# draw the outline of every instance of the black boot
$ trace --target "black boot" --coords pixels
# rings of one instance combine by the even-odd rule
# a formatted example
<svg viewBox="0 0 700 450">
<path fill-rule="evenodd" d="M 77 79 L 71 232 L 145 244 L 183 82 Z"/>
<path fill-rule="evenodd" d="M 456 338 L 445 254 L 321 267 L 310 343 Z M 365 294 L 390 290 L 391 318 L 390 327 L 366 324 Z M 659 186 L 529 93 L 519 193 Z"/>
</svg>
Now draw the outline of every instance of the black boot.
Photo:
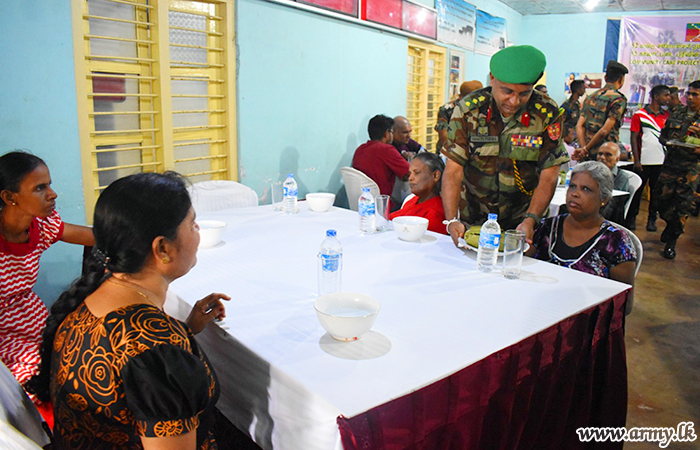
<svg viewBox="0 0 700 450">
<path fill-rule="evenodd" d="M 675 239 L 674 241 L 670 241 L 665 244 L 665 246 L 664 250 L 662 254 L 663 257 L 670 260 L 675 259 L 676 255 L 675 246 Z"/>
<path fill-rule="evenodd" d="M 655 215 L 654 217 L 650 216 L 649 216 L 646 227 L 646 230 L 650 232 L 655 232 L 657 231 L 656 220 Z"/>
</svg>

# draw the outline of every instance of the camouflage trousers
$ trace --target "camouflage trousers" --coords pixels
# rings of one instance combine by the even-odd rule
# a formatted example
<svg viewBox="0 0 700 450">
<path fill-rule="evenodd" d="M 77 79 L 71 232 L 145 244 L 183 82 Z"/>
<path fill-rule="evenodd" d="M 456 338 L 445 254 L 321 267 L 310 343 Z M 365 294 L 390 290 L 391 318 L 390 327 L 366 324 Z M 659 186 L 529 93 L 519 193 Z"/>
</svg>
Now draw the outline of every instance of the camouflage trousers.
<svg viewBox="0 0 700 450">
<path fill-rule="evenodd" d="M 685 223 L 694 205 L 695 196 L 694 195 L 695 187 L 698 176 L 692 173 L 679 174 L 678 172 L 662 171 L 657 181 L 653 195 L 655 209 L 658 211 L 660 216 L 668 224 L 663 234 L 670 240 L 675 241 L 683 232 Z"/>
</svg>

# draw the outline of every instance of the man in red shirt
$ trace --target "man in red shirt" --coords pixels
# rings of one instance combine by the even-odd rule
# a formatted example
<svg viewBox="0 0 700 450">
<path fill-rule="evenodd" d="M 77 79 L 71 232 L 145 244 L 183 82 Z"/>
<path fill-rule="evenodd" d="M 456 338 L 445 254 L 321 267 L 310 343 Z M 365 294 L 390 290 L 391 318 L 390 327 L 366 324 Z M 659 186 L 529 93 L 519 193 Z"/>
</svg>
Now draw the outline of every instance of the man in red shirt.
<svg viewBox="0 0 700 450">
<path fill-rule="evenodd" d="M 390 145 L 393 140 L 393 133 L 394 119 L 384 115 L 376 115 L 369 121 L 368 130 L 370 140 L 358 147 L 355 152 L 352 163 L 352 167 L 364 173 L 377 183 L 381 194 L 388 195 L 392 194 L 395 181 L 397 176 L 403 179 L 407 178 L 409 171 L 409 163 L 399 154 L 394 146 Z"/>
<path fill-rule="evenodd" d="M 657 85 L 652 88 L 650 92 L 651 101 L 648 105 L 634 113 L 631 123 L 631 145 L 634 158 L 634 170 L 642 179 L 642 185 L 636 192 L 630 205 L 625 225 L 633 231 L 636 227 L 635 221 L 640 208 L 641 198 L 645 183 L 648 181 L 652 195 L 664 162 L 665 151 L 659 140 L 660 133 L 669 115 L 668 111 L 661 108 L 668 105 L 671 99 L 670 88 L 664 85 Z M 650 198 L 646 230 L 652 232 L 657 230 L 656 223 L 657 212 L 653 207 L 653 202 Z"/>
</svg>

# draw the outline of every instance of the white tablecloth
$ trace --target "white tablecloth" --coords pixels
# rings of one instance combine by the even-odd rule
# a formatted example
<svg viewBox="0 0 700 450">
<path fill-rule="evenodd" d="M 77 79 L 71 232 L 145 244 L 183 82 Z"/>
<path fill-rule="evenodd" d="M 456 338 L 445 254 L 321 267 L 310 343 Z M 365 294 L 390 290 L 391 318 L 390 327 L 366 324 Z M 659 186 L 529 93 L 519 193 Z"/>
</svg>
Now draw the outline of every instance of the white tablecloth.
<svg viewBox="0 0 700 450">
<path fill-rule="evenodd" d="M 341 448 L 336 420 L 340 414 L 350 417 L 428 385 L 625 290 L 627 285 L 526 258 L 521 279 L 509 281 L 496 273 L 477 272 L 474 252 L 457 249 L 447 236 L 428 233 L 418 242 L 399 241 L 393 231 L 365 236 L 359 232 L 359 220 L 356 212 L 335 208 L 326 213 L 313 213 L 300 201 L 300 214 L 287 216 L 269 206 L 222 211 L 201 218 L 225 220 L 228 224 L 223 245 L 198 251 L 198 264 L 184 277 L 172 283 L 166 308 L 175 317 L 184 318 L 195 301 L 211 292 L 226 292 L 234 298 L 227 305 L 227 317 L 221 325 L 211 325 L 197 337 L 216 368 L 222 390 L 219 407 L 239 428 L 246 429 L 263 448 L 302 450 Z M 312 305 L 317 296 L 316 254 L 328 228 L 336 229 L 344 250 L 343 290 L 368 294 L 377 298 L 383 307 L 371 332 L 355 342 L 341 344 L 328 336 L 318 322 Z"/>
<path fill-rule="evenodd" d="M 566 204 L 566 194 L 567 190 L 566 186 L 562 185 L 557 185 L 555 192 L 550 202 L 549 211 L 549 217 L 555 216 L 559 214 L 559 210 L 562 205 Z M 613 190 L 612 196 L 615 197 L 623 195 L 629 195 L 628 191 L 617 190 Z"/>
</svg>

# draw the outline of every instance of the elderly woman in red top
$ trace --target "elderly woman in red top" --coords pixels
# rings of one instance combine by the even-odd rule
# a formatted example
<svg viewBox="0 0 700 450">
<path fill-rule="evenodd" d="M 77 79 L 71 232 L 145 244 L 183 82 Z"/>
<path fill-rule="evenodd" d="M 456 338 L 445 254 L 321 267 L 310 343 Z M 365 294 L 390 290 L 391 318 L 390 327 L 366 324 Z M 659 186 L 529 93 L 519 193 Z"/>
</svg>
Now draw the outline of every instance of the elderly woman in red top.
<svg viewBox="0 0 700 450">
<path fill-rule="evenodd" d="M 39 370 L 41 337 L 48 314 L 47 308 L 32 290 L 37 279 L 40 255 L 58 240 L 89 246 L 95 244 L 91 228 L 63 223 L 55 207 L 57 194 L 51 187 L 51 176 L 44 160 L 25 152 L 14 151 L 0 157 L 0 258 L 0 358 L 23 386 Z"/>
<path fill-rule="evenodd" d="M 424 152 L 417 155 L 411 162 L 409 172 L 409 185 L 414 196 L 408 198 L 400 210 L 391 214 L 390 219 L 401 216 L 419 216 L 429 219 L 428 229 L 434 232 L 446 234 L 443 222 L 445 216 L 440 192 L 440 184 L 445 165 L 439 156 L 432 153 Z"/>
</svg>

